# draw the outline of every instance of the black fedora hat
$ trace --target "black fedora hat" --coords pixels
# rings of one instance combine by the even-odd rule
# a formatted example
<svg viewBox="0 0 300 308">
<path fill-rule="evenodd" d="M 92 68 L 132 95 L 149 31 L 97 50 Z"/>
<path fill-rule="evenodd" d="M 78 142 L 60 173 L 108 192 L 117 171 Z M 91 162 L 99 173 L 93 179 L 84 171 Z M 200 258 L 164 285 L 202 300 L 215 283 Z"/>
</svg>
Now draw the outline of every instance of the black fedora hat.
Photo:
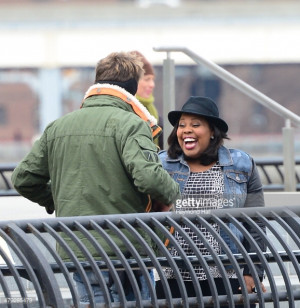
<svg viewBox="0 0 300 308">
<path fill-rule="evenodd" d="M 192 96 L 188 100 L 183 106 L 180 111 L 172 111 L 168 113 L 168 118 L 170 123 L 175 126 L 178 121 L 183 113 L 193 114 L 202 116 L 206 118 L 210 121 L 214 123 L 220 130 L 226 133 L 228 130 L 228 126 L 226 122 L 219 117 L 219 113 L 218 108 L 214 101 L 212 99 L 205 97 Z"/>
</svg>

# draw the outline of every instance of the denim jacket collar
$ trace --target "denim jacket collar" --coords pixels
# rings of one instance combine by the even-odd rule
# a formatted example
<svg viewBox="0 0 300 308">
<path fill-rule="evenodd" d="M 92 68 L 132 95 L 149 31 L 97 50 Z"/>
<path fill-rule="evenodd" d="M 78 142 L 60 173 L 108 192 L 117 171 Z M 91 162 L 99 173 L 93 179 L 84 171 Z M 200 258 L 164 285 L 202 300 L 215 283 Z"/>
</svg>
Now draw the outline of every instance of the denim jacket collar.
<svg viewBox="0 0 300 308">
<path fill-rule="evenodd" d="M 233 165 L 233 161 L 229 150 L 226 147 L 222 146 L 221 146 L 218 151 L 218 155 L 219 161 L 220 166 L 228 166 Z M 172 163 L 179 162 L 184 165 L 188 166 L 184 158 L 183 154 L 182 154 L 177 158 L 173 159 L 168 157 L 166 160 L 167 162 Z"/>
<path fill-rule="evenodd" d="M 218 155 L 219 161 L 220 166 L 228 166 L 233 165 L 233 161 L 229 150 L 226 147 L 222 146 L 221 146 L 218 151 Z"/>
</svg>

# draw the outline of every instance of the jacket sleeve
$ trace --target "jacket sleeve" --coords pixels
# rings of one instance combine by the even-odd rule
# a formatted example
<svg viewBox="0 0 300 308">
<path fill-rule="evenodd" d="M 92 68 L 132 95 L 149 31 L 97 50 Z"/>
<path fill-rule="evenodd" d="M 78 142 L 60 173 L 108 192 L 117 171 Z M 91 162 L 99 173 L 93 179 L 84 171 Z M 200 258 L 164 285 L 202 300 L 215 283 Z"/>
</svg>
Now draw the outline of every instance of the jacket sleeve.
<svg viewBox="0 0 300 308">
<path fill-rule="evenodd" d="M 150 195 L 152 199 L 159 201 L 165 204 L 172 204 L 179 196 L 179 186 L 163 168 L 158 157 L 157 148 L 153 142 L 149 125 L 143 121 L 138 121 L 135 126 L 131 126 L 131 130 L 129 134 L 124 134 L 128 136 L 123 138 L 122 153 L 123 161 L 126 168 L 133 180 L 135 185 L 140 192 Z"/>
<path fill-rule="evenodd" d="M 255 163 L 252 158 L 252 172 L 249 179 L 248 183 L 247 192 L 247 197 L 245 207 L 265 207 L 262 185 Z M 251 235 L 254 240 L 258 245 L 262 251 L 266 251 L 266 247 L 264 241 L 257 231 L 252 227 L 246 223 L 244 225 Z M 260 264 L 255 265 L 259 277 L 262 281 L 263 273 L 264 273 L 263 268 Z M 254 252 L 254 250 L 249 243 L 245 239 L 244 246 L 248 252 Z M 266 234 L 266 229 L 263 223 L 257 220 L 257 226 Z M 244 266 L 244 275 L 250 275 L 250 272 L 248 266 Z"/>
<path fill-rule="evenodd" d="M 21 161 L 15 169 L 12 174 L 12 182 L 16 190 L 24 197 L 45 207 L 48 213 L 52 214 L 54 210 L 54 204 L 51 189 L 50 176 L 49 176 L 47 156 L 46 141 L 46 136 L 44 135 L 37 141 L 36 141 L 28 155 Z"/>
<path fill-rule="evenodd" d="M 251 159 L 252 163 L 252 171 L 249 178 L 247 186 L 247 196 L 245 204 L 244 208 L 245 207 L 265 207 L 263 191 L 261 180 L 255 163 L 253 159 Z"/>
</svg>

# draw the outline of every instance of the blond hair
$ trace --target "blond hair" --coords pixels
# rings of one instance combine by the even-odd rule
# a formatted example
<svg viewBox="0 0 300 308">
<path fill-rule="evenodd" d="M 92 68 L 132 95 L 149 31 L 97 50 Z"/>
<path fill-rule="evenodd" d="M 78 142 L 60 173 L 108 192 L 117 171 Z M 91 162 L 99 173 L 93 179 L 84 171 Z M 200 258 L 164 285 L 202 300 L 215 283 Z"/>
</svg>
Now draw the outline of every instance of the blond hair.
<svg viewBox="0 0 300 308">
<path fill-rule="evenodd" d="M 111 81 L 124 82 L 134 78 L 138 82 L 142 76 L 144 72 L 143 67 L 143 63 L 140 58 L 140 57 L 135 54 L 128 52 L 113 52 L 106 57 L 102 59 L 97 63 L 95 75 L 95 83 L 102 81 Z"/>
</svg>

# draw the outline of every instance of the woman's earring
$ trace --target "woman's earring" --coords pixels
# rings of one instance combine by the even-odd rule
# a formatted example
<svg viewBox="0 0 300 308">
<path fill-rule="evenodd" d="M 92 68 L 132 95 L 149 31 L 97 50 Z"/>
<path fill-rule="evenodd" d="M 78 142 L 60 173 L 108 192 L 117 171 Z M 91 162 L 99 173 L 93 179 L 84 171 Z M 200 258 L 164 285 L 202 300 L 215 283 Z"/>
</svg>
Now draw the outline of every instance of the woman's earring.
<svg viewBox="0 0 300 308">
<path fill-rule="evenodd" d="M 214 136 L 212 136 L 209 138 L 213 140 L 214 138 Z"/>
</svg>

